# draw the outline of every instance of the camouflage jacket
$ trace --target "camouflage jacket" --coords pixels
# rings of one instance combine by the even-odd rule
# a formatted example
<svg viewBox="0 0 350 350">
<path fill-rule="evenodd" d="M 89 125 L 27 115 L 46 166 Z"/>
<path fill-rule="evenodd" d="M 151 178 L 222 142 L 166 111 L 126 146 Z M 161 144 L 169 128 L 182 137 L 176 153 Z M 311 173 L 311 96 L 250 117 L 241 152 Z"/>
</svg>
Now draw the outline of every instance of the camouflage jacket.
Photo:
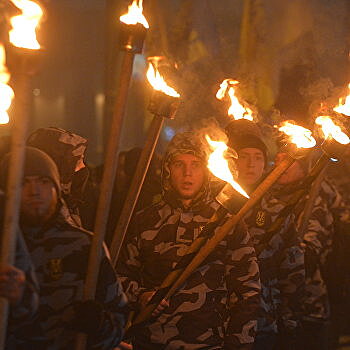
<svg viewBox="0 0 350 350">
<path fill-rule="evenodd" d="M 297 324 L 294 319 L 297 311 L 297 302 L 301 295 L 305 280 L 304 255 L 296 229 L 295 224 L 295 217 L 292 211 L 295 205 L 288 205 L 288 202 L 278 196 L 278 192 L 271 188 L 263 197 L 258 205 L 257 205 L 246 215 L 245 220 L 257 254 L 262 286 L 261 311 L 258 321 L 258 333 L 273 332 L 277 332 L 277 323 L 280 321 L 293 326 Z"/>
<path fill-rule="evenodd" d="M 256 322 L 256 314 L 259 304 L 260 284 L 255 254 L 248 233 L 241 227 L 224 239 L 214 251 L 193 273 L 184 284 L 169 300 L 170 305 L 157 318 L 152 320 L 135 334 L 134 349 L 249 349 L 254 341 Z M 137 213 L 132 222 L 128 235 L 128 239 L 121 254 L 117 270 L 122 279 L 123 286 L 129 298 L 137 304 L 138 298 L 144 291 L 155 290 L 185 253 L 191 243 L 198 235 L 201 229 L 219 206 L 216 202 L 200 202 L 189 209 L 184 209 L 180 203 L 166 195 L 162 201 Z"/>
<path fill-rule="evenodd" d="M 335 221 L 334 214 L 340 207 L 342 200 L 340 195 L 336 188 L 327 180 L 323 180 L 319 187 L 318 193 L 313 202 L 313 208 L 307 222 L 305 232 L 300 232 L 301 237 L 305 248 L 305 260 L 306 278 L 305 293 L 302 300 L 302 304 L 303 316 L 306 318 L 320 321 L 329 318 L 329 306 L 328 293 L 324 273 L 326 263 L 332 248 Z M 303 226 L 305 207 L 309 197 L 305 196 L 298 204 L 295 210 L 298 220 L 298 228 Z"/>
<path fill-rule="evenodd" d="M 60 214 L 43 229 L 23 228 L 24 235 L 36 272 L 40 287 L 40 301 L 37 322 L 44 332 L 46 344 L 44 350 L 72 349 L 76 333 L 73 329 L 72 322 L 74 315 L 74 304 L 82 300 L 83 287 L 87 268 L 91 239 L 91 233 L 71 225 Z M 108 319 L 96 333 L 88 336 L 88 349 L 111 349 L 119 344 L 125 322 L 125 317 L 121 310 L 126 304 L 126 298 L 109 259 L 104 254 L 101 264 L 95 300 L 101 303 L 108 312 Z"/>
</svg>

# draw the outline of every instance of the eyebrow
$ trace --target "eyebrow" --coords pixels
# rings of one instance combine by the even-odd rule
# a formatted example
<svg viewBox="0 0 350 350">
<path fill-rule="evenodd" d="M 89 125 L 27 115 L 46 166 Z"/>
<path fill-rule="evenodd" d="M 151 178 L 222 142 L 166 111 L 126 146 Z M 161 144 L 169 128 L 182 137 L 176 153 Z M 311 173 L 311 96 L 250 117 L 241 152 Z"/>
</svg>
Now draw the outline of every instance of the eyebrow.
<svg viewBox="0 0 350 350">
<path fill-rule="evenodd" d="M 256 155 L 263 156 L 263 153 L 260 151 L 259 151 L 252 153 L 244 152 L 244 151 L 239 154 L 240 155 L 251 155 L 258 156 Z"/>
</svg>

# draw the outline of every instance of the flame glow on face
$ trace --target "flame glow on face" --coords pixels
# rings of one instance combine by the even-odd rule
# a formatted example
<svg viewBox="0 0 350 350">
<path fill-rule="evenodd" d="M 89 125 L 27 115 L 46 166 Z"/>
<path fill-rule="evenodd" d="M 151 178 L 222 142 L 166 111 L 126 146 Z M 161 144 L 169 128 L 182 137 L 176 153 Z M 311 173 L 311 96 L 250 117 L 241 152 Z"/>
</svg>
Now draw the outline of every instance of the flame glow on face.
<svg viewBox="0 0 350 350">
<path fill-rule="evenodd" d="M 0 124 L 7 124 L 9 121 L 9 117 L 7 111 L 9 108 L 14 97 L 14 93 L 11 87 L 7 85 L 10 78 L 10 74 L 9 74 L 5 65 L 5 50 L 3 46 L 4 45 L 0 45 Z"/>
<path fill-rule="evenodd" d="M 315 122 L 316 124 L 321 126 L 325 139 L 329 138 L 333 138 L 334 139 L 338 142 L 345 145 L 350 143 L 350 138 L 343 132 L 339 126 L 337 126 L 329 116 L 320 116 L 316 118 Z"/>
<path fill-rule="evenodd" d="M 11 18 L 12 29 L 9 33 L 10 41 L 14 46 L 29 49 L 40 49 L 40 45 L 37 41 L 36 36 L 36 29 L 39 24 L 41 18 L 43 14 L 41 7 L 36 3 L 32 1 L 26 0 L 10 0 L 14 5 L 22 11 L 22 14 Z"/>
<path fill-rule="evenodd" d="M 342 99 L 339 100 L 339 105 L 333 109 L 333 110 L 337 112 L 345 115 L 350 116 L 350 95 L 348 95 L 345 99 L 345 101 Z M 350 91 L 350 83 L 348 86 L 348 87 Z"/>
<path fill-rule="evenodd" d="M 142 12 L 143 10 L 143 6 L 142 4 L 143 0 L 133 0 L 132 4 L 128 6 L 128 13 L 121 16 L 120 17 L 120 21 L 130 25 L 135 25 L 138 23 L 142 24 L 145 28 L 149 28 L 149 24 L 148 23 Z"/>
<path fill-rule="evenodd" d="M 170 96 L 178 98 L 181 96 L 177 93 L 177 91 L 167 85 L 163 78 L 160 74 L 157 68 L 155 68 L 153 63 L 149 63 L 149 66 L 147 72 L 147 76 L 148 80 L 152 86 L 155 90 L 160 91 L 169 96 Z M 155 63 L 157 62 L 156 60 Z"/>
<path fill-rule="evenodd" d="M 233 117 L 235 120 L 242 119 L 247 119 L 253 121 L 253 115 L 252 117 L 253 112 L 247 107 L 242 106 L 239 101 L 235 94 L 235 88 L 234 86 L 239 84 L 239 82 L 235 80 L 229 79 L 225 79 L 220 85 L 220 87 L 216 94 L 216 98 L 220 100 L 224 98 L 227 93 L 231 101 L 231 105 L 228 110 L 228 115 Z"/>
<path fill-rule="evenodd" d="M 248 194 L 244 191 L 242 187 L 235 181 L 230 171 L 227 160 L 223 156 L 224 152 L 228 149 L 227 145 L 223 142 L 218 141 L 214 141 L 206 134 L 206 139 L 209 144 L 213 150 L 213 151 L 209 157 L 208 162 L 208 167 L 211 172 L 217 177 L 227 182 L 238 192 L 247 198 L 249 198 Z"/>
<path fill-rule="evenodd" d="M 311 131 L 305 128 L 287 121 L 282 124 L 282 126 L 278 129 L 288 135 L 290 139 L 290 142 L 295 144 L 298 148 L 311 148 L 315 146 L 316 145 L 316 141 L 313 137 Z"/>
</svg>

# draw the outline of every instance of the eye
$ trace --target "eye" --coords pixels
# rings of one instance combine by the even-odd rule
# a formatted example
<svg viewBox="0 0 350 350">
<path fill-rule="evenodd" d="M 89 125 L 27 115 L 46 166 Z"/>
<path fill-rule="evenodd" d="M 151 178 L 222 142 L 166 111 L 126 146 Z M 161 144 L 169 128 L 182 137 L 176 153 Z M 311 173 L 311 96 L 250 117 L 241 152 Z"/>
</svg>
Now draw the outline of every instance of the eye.
<svg viewBox="0 0 350 350">
<path fill-rule="evenodd" d="M 182 162 L 178 161 L 176 161 L 172 163 L 172 166 L 176 168 L 178 168 L 182 167 Z"/>
<path fill-rule="evenodd" d="M 202 166 L 201 162 L 195 161 L 197 162 L 192 162 L 192 167 L 196 169 L 200 168 Z"/>
<path fill-rule="evenodd" d="M 47 184 L 51 183 L 51 180 L 49 178 L 43 177 L 41 179 L 40 177 L 40 182 L 43 184 Z"/>
</svg>

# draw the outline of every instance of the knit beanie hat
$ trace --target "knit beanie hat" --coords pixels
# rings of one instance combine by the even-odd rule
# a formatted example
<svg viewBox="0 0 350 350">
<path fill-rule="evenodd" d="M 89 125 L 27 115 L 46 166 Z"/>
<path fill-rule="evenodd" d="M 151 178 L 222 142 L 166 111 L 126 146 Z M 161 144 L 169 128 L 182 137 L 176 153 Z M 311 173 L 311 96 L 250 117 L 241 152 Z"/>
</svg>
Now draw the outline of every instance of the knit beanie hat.
<svg viewBox="0 0 350 350">
<path fill-rule="evenodd" d="M 37 176 L 46 177 L 52 180 L 56 188 L 58 196 L 59 198 L 61 193 L 60 186 L 60 180 L 59 173 L 57 167 L 55 163 L 47 154 L 40 150 L 36 148 L 32 147 L 26 147 L 25 152 L 25 162 L 23 172 L 23 177 L 28 176 Z M 6 182 L 9 166 L 11 153 L 8 153 L 4 158 L 1 163 L 0 176 L 0 185 L 4 190 L 6 186 Z"/>
<path fill-rule="evenodd" d="M 262 151 L 266 163 L 267 159 L 267 147 L 264 142 L 261 132 L 258 126 L 253 122 L 249 120 L 245 119 L 241 119 L 232 121 L 226 126 L 225 130 L 228 137 L 228 146 L 232 148 L 237 152 L 242 149 L 247 148 L 256 148 Z"/>
</svg>

